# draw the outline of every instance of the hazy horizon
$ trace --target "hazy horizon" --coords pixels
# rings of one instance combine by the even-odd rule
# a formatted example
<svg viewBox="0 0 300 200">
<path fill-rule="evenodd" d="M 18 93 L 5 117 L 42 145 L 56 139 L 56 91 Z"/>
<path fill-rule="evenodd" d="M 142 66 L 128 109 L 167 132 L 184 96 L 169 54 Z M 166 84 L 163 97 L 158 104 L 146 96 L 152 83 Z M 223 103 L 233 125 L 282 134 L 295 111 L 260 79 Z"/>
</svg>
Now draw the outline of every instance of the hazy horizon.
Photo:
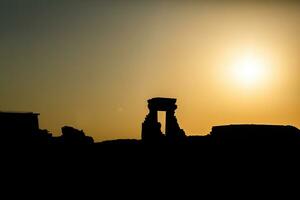
<svg viewBox="0 0 300 200">
<path fill-rule="evenodd" d="M 121 138 L 140 138 L 141 125 L 148 111 L 146 101 L 153 97 L 168 97 L 177 98 L 178 107 L 176 114 L 179 124 L 187 134 L 208 134 L 213 125 L 232 124 L 274 124 L 300 126 L 300 4 L 295 1 L 280 2 L 214 1 L 210 3 L 190 1 L 185 2 L 157 1 L 106 1 L 30 0 L 26 1 L 16 0 L 0 1 L 0 98 L 0 111 L 30 111 L 40 113 L 40 128 L 49 130 L 56 135 L 60 134 L 60 128 L 65 125 L 70 125 L 83 130 L 97 141 Z"/>
</svg>

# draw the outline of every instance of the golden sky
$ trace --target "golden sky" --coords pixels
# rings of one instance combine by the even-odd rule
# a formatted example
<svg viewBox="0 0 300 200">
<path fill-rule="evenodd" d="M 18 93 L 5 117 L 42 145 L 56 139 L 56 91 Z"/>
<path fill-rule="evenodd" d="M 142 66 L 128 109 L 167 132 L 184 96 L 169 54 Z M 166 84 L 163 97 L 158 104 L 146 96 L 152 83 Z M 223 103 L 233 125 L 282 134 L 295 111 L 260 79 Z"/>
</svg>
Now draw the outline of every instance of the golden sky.
<svg viewBox="0 0 300 200">
<path fill-rule="evenodd" d="M 140 2 L 134 1 L 89 1 L 12 0 L 0 2 L 0 110 L 40 112 L 40 127 L 48 129 L 56 135 L 60 135 L 60 128 L 64 125 L 71 125 L 83 130 L 97 141 L 120 138 L 140 138 L 141 124 L 148 111 L 146 100 L 156 96 L 177 98 L 178 109 L 176 113 L 180 126 L 189 134 L 207 134 L 213 125 L 243 123 L 288 124 L 300 127 L 300 4 L 295 1 L 267 1 L 254 3 L 234 1 L 215 1 L 209 3 L 190 1 L 164 1 Z"/>
</svg>

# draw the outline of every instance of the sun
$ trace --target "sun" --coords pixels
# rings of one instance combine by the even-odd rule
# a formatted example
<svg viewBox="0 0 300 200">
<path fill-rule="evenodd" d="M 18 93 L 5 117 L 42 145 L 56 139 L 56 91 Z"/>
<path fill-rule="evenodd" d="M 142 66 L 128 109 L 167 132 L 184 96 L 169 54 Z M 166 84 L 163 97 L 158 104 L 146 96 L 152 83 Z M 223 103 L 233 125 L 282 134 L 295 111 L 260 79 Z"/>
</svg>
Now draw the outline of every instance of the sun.
<svg viewBox="0 0 300 200">
<path fill-rule="evenodd" d="M 241 56 L 235 61 L 233 69 L 234 78 L 236 79 L 236 84 L 250 88 L 258 85 L 262 83 L 266 77 L 266 65 L 265 60 L 261 57 L 257 55 L 251 54 L 246 54 Z"/>
</svg>

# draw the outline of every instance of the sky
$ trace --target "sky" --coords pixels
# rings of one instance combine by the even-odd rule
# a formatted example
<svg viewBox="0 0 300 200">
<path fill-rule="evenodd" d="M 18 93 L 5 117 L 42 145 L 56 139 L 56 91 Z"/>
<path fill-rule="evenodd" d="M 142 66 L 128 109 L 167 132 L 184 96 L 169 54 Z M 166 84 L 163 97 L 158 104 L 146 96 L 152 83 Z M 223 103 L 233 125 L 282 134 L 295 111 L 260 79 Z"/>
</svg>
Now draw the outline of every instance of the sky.
<svg viewBox="0 0 300 200">
<path fill-rule="evenodd" d="M 83 0 L 0 0 L 0 111 L 30 111 L 40 113 L 40 128 L 49 130 L 55 135 L 60 135 L 62 126 L 67 125 L 80 129 L 98 141 L 121 138 L 140 138 L 141 124 L 147 114 L 147 99 L 154 97 L 168 97 L 177 98 L 178 107 L 176 114 L 180 125 L 188 135 L 207 135 L 213 125 L 236 124 L 278 124 L 300 126 L 300 4 L 295 1 L 204 1 L 109 1 Z"/>
</svg>

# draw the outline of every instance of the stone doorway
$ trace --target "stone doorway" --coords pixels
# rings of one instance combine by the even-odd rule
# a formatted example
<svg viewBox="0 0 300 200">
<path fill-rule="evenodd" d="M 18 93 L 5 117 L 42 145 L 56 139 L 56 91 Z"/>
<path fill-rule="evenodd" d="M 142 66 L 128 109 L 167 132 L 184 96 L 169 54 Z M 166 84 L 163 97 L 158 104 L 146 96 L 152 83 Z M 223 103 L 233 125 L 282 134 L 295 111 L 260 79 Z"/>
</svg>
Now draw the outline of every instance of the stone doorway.
<svg viewBox="0 0 300 200">
<path fill-rule="evenodd" d="M 165 137 L 168 140 L 176 140 L 181 139 L 185 137 L 185 133 L 184 132 L 179 126 L 177 120 L 175 116 L 175 110 L 177 109 L 176 100 L 177 99 L 172 98 L 168 98 L 156 97 L 158 98 L 153 98 L 148 100 L 148 103 L 149 113 L 146 117 L 145 120 L 142 125 L 142 140 L 145 141 L 157 141 L 164 140 Z M 161 129 L 162 124 L 158 121 L 158 112 L 161 111 L 165 112 L 165 133 L 164 135 Z"/>
<path fill-rule="evenodd" d="M 161 131 L 165 136 L 166 132 L 166 112 L 164 111 L 158 111 L 158 121 L 161 125 Z"/>
</svg>

